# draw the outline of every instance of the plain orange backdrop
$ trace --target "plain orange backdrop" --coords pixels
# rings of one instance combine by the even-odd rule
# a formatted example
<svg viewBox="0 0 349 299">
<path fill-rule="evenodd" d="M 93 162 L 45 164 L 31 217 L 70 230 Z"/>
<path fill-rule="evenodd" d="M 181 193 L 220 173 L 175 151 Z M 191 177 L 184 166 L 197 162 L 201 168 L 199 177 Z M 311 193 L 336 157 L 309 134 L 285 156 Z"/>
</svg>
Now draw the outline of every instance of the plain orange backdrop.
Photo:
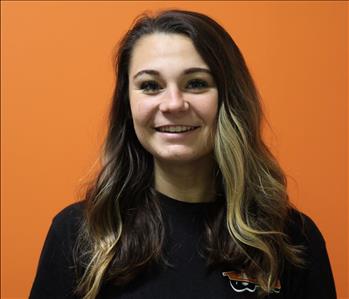
<svg viewBox="0 0 349 299">
<path fill-rule="evenodd" d="M 53 216 L 64 207 L 81 197 L 81 189 L 96 160 L 105 130 L 106 119 L 114 83 L 112 59 L 115 45 L 137 15 L 145 11 L 172 8 L 188 9 L 206 13 L 218 21 L 230 32 L 242 51 L 262 96 L 267 118 L 272 128 L 265 131 L 265 138 L 288 175 L 290 197 L 297 207 L 314 219 L 325 237 L 340 299 L 348 298 L 348 165 L 348 102 L 348 3 L 343 1 L 277 2 L 237 2 L 221 1 L 166 2 L 59 1 L 1 1 L 1 205 L 1 298 L 27 298 L 31 286 L 44 240 Z"/>
</svg>

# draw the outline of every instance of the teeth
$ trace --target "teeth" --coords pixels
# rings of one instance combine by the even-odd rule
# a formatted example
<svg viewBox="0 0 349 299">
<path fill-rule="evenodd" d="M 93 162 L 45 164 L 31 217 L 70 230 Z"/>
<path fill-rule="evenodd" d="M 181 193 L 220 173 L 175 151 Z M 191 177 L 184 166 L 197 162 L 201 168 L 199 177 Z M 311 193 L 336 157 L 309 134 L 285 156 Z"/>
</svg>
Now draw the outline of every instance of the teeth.
<svg viewBox="0 0 349 299">
<path fill-rule="evenodd" d="M 195 127 L 187 126 L 165 126 L 157 129 L 158 131 L 163 132 L 177 133 L 182 132 L 190 131 L 194 129 L 195 129 Z"/>
</svg>

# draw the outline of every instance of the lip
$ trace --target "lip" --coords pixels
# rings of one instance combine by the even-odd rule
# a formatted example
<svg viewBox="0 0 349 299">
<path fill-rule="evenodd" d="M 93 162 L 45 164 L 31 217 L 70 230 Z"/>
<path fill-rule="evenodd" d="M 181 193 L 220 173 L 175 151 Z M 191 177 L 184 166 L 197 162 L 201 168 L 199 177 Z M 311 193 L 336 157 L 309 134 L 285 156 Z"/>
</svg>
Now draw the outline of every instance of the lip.
<svg viewBox="0 0 349 299">
<path fill-rule="evenodd" d="M 191 130 L 186 131 L 182 132 L 165 132 L 157 130 L 159 128 L 164 127 L 166 126 L 160 126 L 162 127 L 158 127 L 154 128 L 157 134 L 159 134 L 164 137 L 171 139 L 176 139 L 185 137 L 194 133 L 201 127 L 199 126 L 187 126 L 189 127 L 193 127 L 193 129 Z"/>
<path fill-rule="evenodd" d="M 154 129 L 159 129 L 165 127 L 169 127 L 173 126 L 171 127 L 180 126 L 191 127 L 195 127 L 195 128 L 199 127 L 198 125 L 184 124 L 165 124 L 163 125 L 155 126 Z"/>
<path fill-rule="evenodd" d="M 160 138 L 169 142 L 182 142 L 186 141 L 191 140 L 193 136 L 197 134 L 197 129 L 199 128 L 197 128 L 193 130 L 180 133 L 174 133 L 162 132 L 156 131 L 156 135 L 157 133 L 159 137 Z"/>
</svg>

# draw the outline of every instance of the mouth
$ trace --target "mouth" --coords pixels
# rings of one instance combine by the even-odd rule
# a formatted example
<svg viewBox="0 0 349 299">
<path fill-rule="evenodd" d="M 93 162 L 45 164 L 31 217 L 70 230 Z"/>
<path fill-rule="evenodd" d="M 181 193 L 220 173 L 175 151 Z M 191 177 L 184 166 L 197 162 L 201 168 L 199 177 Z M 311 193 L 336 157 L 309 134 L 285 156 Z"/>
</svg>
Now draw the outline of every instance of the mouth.
<svg viewBox="0 0 349 299">
<path fill-rule="evenodd" d="M 176 125 L 170 125 L 166 126 L 156 127 L 155 130 L 159 132 L 166 133 L 183 133 L 187 132 L 192 131 L 198 128 L 198 126 L 194 126 Z"/>
</svg>

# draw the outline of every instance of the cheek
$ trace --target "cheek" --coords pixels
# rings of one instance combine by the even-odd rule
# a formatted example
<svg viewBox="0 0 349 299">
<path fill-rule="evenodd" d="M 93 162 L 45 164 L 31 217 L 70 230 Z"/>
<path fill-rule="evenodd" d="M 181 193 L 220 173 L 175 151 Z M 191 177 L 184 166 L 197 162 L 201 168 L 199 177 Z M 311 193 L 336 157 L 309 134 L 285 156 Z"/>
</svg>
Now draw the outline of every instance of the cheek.
<svg viewBox="0 0 349 299">
<path fill-rule="evenodd" d="M 216 89 L 215 91 L 212 100 L 213 101 L 210 101 L 209 109 L 210 113 L 210 119 L 213 124 L 216 124 L 218 109 L 218 93 Z"/>
<path fill-rule="evenodd" d="M 208 115 L 208 117 L 210 121 L 210 123 L 215 124 L 216 124 L 217 119 L 218 107 L 217 102 L 215 105 L 211 105 L 209 111 L 211 112 Z"/>
<path fill-rule="evenodd" d="M 149 128 L 151 126 L 152 122 L 153 109 L 152 109 L 151 105 L 150 105 L 144 101 L 132 101 L 131 99 L 131 111 L 134 127 L 137 134 L 141 134 L 142 130 Z"/>
<path fill-rule="evenodd" d="M 216 123 L 217 114 L 218 110 L 218 97 L 216 92 L 213 92 L 210 96 L 205 98 L 199 99 L 201 104 L 197 106 L 199 109 L 198 113 L 199 112 L 201 116 L 204 120 L 207 125 L 214 127 Z"/>
</svg>

